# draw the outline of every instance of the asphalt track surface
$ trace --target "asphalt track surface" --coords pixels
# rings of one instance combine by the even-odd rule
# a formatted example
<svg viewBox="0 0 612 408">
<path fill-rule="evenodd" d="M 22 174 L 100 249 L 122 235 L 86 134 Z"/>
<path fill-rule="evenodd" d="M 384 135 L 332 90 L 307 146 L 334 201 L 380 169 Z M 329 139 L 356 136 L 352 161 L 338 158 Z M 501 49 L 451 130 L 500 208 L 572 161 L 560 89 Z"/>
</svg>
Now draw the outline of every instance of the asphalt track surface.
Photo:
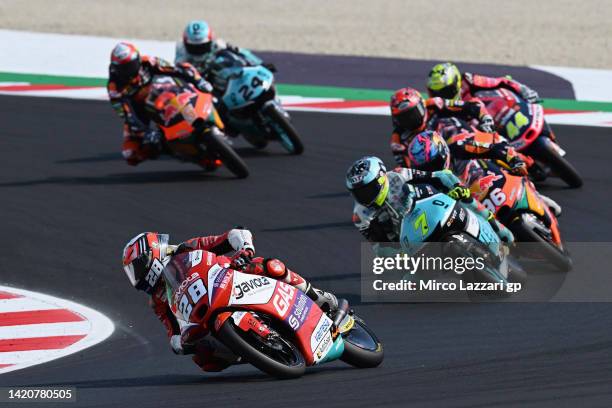
<svg viewBox="0 0 612 408">
<path fill-rule="evenodd" d="M 426 88 L 427 75 L 434 65 L 443 61 L 374 57 L 328 55 L 316 55 L 299 53 L 266 51 L 258 51 L 257 55 L 265 61 L 273 62 L 278 68 L 277 80 L 282 83 L 393 90 L 411 84 L 421 90 Z M 541 97 L 573 99 L 575 95 L 571 83 L 565 79 L 547 72 L 528 67 L 456 62 L 461 72 L 472 72 L 495 77 L 510 75 L 537 90 Z"/>
<path fill-rule="evenodd" d="M 360 304 L 359 299 L 359 234 L 350 224 L 351 202 L 343 186 L 343 174 L 353 160 L 367 153 L 378 154 L 390 161 L 387 144 L 388 117 L 293 112 L 294 122 L 307 143 L 303 157 L 287 157 L 277 145 L 262 153 L 239 147 L 253 173 L 247 180 L 233 180 L 224 168 L 215 174 L 204 174 L 192 165 L 163 159 L 131 169 L 119 157 L 119 122 L 105 102 L 0 97 L 2 133 L 0 140 L 0 249 L 0 283 L 69 298 L 104 312 L 118 327 L 110 339 L 85 351 L 55 361 L 0 376 L 0 386 L 77 386 L 77 406 L 107 407 L 284 406 L 546 407 L 608 407 L 612 405 L 612 304 Z M 253 229 L 259 254 L 276 255 L 320 286 L 347 297 L 383 341 L 387 358 L 379 369 L 359 370 L 338 362 L 311 369 L 301 379 L 277 382 L 249 366 L 234 367 L 218 374 L 203 374 L 189 359 L 171 353 L 164 330 L 148 307 L 145 295 L 132 289 L 120 268 L 120 254 L 125 241 L 142 230 L 168 231 L 176 242 L 199 234 L 218 233 L 238 223 Z M 542 189 L 563 204 L 562 228 L 566 241 L 606 241 L 612 226 L 609 204 L 612 199 L 609 166 L 610 130 L 581 127 L 556 127 L 560 140 L 586 181 L 583 190 L 568 190 L 554 180 Z"/>
</svg>

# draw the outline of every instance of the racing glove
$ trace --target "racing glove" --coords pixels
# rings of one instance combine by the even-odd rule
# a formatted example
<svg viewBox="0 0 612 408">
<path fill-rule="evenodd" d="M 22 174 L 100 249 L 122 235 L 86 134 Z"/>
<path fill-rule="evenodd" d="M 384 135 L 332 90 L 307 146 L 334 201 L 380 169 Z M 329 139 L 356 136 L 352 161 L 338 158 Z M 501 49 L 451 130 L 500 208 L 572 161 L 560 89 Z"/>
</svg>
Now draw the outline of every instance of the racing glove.
<svg viewBox="0 0 612 408">
<path fill-rule="evenodd" d="M 195 84 L 196 88 L 200 91 L 206 93 L 212 93 L 213 89 L 212 85 L 207 81 L 203 78 L 202 78 Z"/>
<path fill-rule="evenodd" d="M 480 122 L 478 126 L 479 130 L 480 130 L 486 133 L 494 133 L 495 131 L 495 124 L 493 119 L 491 115 L 487 114 L 480 119 Z"/>
<path fill-rule="evenodd" d="M 233 53 L 238 54 L 240 53 L 240 48 L 232 44 L 228 43 L 226 43 L 226 50 L 227 50 Z"/>
<path fill-rule="evenodd" d="M 237 252 L 232 256 L 230 265 L 234 269 L 238 270 L 242 270 L 251 263 L 254 256 L 254 251 L 250 249 L 244 249 Z"/>
<path fill-rule="evenodd" d="M 513 147 L 504 142 L 502 143 L 497 143 L 491 146 L 491 150 L 493 158 L 501 161 L 505 163 L 510 167 L 510 171 L 514 174 L 523 176 L 528 174 L 528 166 L 524 159 L 522 155 L 517 152 Z"/>
<path fill-rule="evenodd" d="M 253 255 L 256 252 L 254 247 L 252 233 L 248 230 L 241 227 L 237 227 L 229 231 L 228 236 L 228 240 L 231 246 L 235 251 L 239 251 L 247 249 L 252 251 Z"/>
<path fill-rule="evenodd" d="M 520 176 L 527 176 L 528 174 L 528 168 L 527 163 L 526 163 L 518 156 L 514 156 L 516 157 L 513 157 L 509 160 L 508 165 L 510 166 L 510 170 L 512 174 Z"/>
<path fill-rule="evenodd" d="M 457 185 L 447 193 L 447 195 L 455 200 L 459 201 L 460 200 L 465 200 L 471 198 L 471 193 L 470 189 L 461 185 Z"/>
<path fill-rule="evenodd" d="M 525 85 L 521 85 L 520 87 L 520 91 L 521 95 L 527 102 L 532 103 L 536 103 L 540 100 L 539 95 L 536 91 L 530 88 Z"/>
<path fill-rule="evenodd" d="M 275 73 L 277 72 L 277 68 L 276 68 L 275 64 L 271 63 L 262 63 L 262 66 L 266 68 L 273 73 Z"/>
</svg>

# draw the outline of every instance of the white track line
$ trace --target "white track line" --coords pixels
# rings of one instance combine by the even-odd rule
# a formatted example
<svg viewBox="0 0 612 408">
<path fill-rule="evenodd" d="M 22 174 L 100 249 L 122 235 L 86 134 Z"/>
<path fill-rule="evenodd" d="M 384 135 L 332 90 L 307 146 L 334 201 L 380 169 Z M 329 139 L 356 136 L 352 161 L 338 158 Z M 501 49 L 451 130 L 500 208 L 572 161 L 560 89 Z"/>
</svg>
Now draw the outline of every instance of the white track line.
<svg viewBox="0 0 612 408">
<path fill-rule="evenodd" d="M 11 339 L 35 337 L 64 336 L 71 335 L 81 335 L 88 334 L 92 327 L 92 324 L 88 321 L 79 321 L 77 322 L 50 323 L 15 326 L 0 326 L 0 340 L 7 339 Z"/>
<path fill-rule="evenodd" d="M 0 313 L 17 312 L 26 311 L 43 310 L 58 309 L 59 305 L 46 302 L 35 299 L 24 297 L 23 298 L 5 299 L 0 300 Z"/>
</svg>

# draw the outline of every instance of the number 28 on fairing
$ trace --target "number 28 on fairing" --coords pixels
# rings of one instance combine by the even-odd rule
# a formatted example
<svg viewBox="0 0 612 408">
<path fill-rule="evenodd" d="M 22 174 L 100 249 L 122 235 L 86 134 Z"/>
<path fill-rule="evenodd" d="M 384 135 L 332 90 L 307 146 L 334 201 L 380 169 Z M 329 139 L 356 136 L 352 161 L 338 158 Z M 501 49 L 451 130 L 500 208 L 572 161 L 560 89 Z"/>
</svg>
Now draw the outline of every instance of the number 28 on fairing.
<svg viewBox="0 0 612 408">
<path fill-rule="evenodd" d="M 190 317 L 193 307 L 193 305 L 198 303 L 199 301 L 207 292 L 206 288 L 203 283 L 201 279 L 198 279 L 190 285 L 185 293 L 183 293 L 178 305 L 179 312 L 183 315 L 184 319 L 188 321 Z"/>
</svg>

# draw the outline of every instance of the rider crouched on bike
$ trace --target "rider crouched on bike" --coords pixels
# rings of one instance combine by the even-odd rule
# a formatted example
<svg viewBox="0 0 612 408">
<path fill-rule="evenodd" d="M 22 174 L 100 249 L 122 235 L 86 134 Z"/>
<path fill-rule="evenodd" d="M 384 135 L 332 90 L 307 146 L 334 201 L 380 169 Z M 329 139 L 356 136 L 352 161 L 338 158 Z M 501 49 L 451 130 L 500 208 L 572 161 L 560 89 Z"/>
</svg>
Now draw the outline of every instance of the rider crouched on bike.
<svg viewBox="0 0 612 408">
<path fill-rule="evenodd" d="M 414 202 L 428 197 L 436 193 L 431 187 L 445 193 L 488 220 L 493 228 L 502 240 L 509 243 L 514 241 L 513 234 L 504 226 L 495 219 L 494 215 L 478 201 L 472 197 L 469 188 L 465 187 L 457 177 L 449 170 L 430 172 L 406 168 L 400 168 L 387 172 L 384 164 L 380 158 L 369 156 L 357 160 L 349 169 L 346 176 L 346 186 L 355 200 L 353 215 L 353 223 L 367 240 L 376 244 L 374 248 L 378 254 L 383 254 L 384 248 L 381 243 L 399 241 L 402 220 L 414 207 Z"/>
<path fill-rule="evenodd" d="M 169 235 L 150 232 L 141 233 L 128 242 L 123 251 L 123 268 L 131 283 L 136 289 L 144 291 L 151 296 L 150 303 L 154 312 L 165 326 L 172 350 L 177 354 L 194 354 L 193 361 L 205 371 L 221 371 L 237 361 L 236 356 L 217 340 L 206 334 L 199 325 L 190 325 L 178 320 L 172 311 L 167 296 L 166 285 L 161 271 L 171 260 L 174 255 L 183 254 L 198 250 L 208 251 L 220 256 L 234 251 L 233 257 L 224 257 L 233 269 L 252 274 L 265 276 L 282 281 L 296 287 L 306 294 L 325 311 L 335 310 L 338 306 L 337 298 L 332 294 L 315 288 L 301 276 L 287 268 L 281 260 L 270 258 L 254 257 L 255 251 L 251 232 L 245 229 L 235 228 L 222 234 L 192 238 L 177 245 L 169 245 Z"/>
<path fill-rule="evenodd" d="M 393 132 L 391 138 L 391 149 L 397 163 L 402 166 L 406 166 L 406 160 L 407 146 L 415 135 L 426 129 L 430 120 L 435 117 L 458 117 L 470 121 L 476 121 L 479 128 L 486 132 L 493 132 L 493 119 L 488 113 L 484 105 L 480 100 L 466 101 L 456 101 L 444 99 L 438 97 L 423 99 L 417 90 L 408 87 L 397 90 L 391 98 L 390 104 L 393 127 Z"/>
<path fill-rule="evenodd" d="M 277 70 L 273 64 L 269 63 L 264 64 L 262 60 L 256 56 L 248 49 L 237 47 L 226 42 L 222 39 L 216 38 L 212 30 L 206 21 L 200 20 L 196 20 L 188 23 L 184 30 L 182 39 L 176 43 L 175 56 L 175 64 L 185 63 L 189 63 L 195 67 L 204 77 L 208 74 L 217 52 L 223 50 L 227 50 L 239 55 L 249 65 L 263 65 L 274 73 Z"/>
<path fill-rule="evenodd" d="M 538 93 L 529 87 L 514 80 L 509 77 L 490 77 L 466 72 L 462 75 L 455 64 L 448 62 L 435 65 L 431 70 L 428 76 L 427 86 L 428 92 L 430 97 L 439 97 L 454 100 L 471 100 L 475 92 L 482 90 L 489 90 L 503 88 L 507 89 L 519 95 L 528 102 L 533 103 L 537 103 L 539 99 Z"/>
<path fill-rule="evenodd" d="M 409 168 L 432 172 L 444 170 L 449 170 L 456 174 L 460 175 L 460 179 L 467 184 L 471 184 L 473 180 L 478 179 L 485 176 L 486 160 L 498 160 L 507 164 L 512 174 L 525 177 L 527 173 L 526 163 L 522 160 L 528 158 L 518 153 L 504 142 L 491 144 L 476 142 L 471 144 L 471 149 L 483 149 L 479 151 L 470 151 L 470 148 L 458 148 L 457 143 L 453 138 L 458 139 L 469 135 L 460 133 L 446 140 L 437 131 L 425 130 L 414 137 L 408 147 Z M 561 207 L 552 199 L 540 193 L 539 195 L 556 216 L 561 215 Z M 496 137 L 496 134 L 482 134 L 486 136 Z M 477 161 L 473 158 L 486 159 Z"/>
<path fill-rule="evenodd" d="M 207 22 L 202 20 L 195 20 L 188 23 L 183 32 L 182 40 L 176 42 L 175 59 L 175 64 L 188 63 L 192 65 L 212 84 L 214 94 L 219 100 L 226 90 L 227 80 L 218 75 L 216 71 L 217 67 L 216 58 L 222 50 L 234 55 L 247 66 L 253 66 L 262 65 L 272 72 L 276 72 L 276 67 L 271 63 L 264 63 L 262 59 L 253 54 L 250 50 L 232 45 L 219 38 L 215 38 L 213 31 Z M 227 119 L 227 109 L 223 103 L 214 104 L 224 122 L 226 135 L 236 136 L 238 131 L 232 127 Z"/>
<path fill-rule="evenodd" d="M 194 67 L 187 63 L 182 63 L 174 66 L 159 58 L 151 56 L 141 55 L 133 44 L 122 42 L 116 45 L 112 50 L 107 89 L 111 105 L 124 122 L 122 154 L 129 165 L 136 165 L 145 160 L 155 158 L 161 153 L 161 134 L 153 127 L 149 127 L 149 122 L 145 109 L 145 102 L 149 92 L 149 85 L 155 75 L 165 75 L 180 79 L 192 84 L 199 90 L 203 92 L 212 92 L 212 86 L 204 80 Z"/>
</svg>

